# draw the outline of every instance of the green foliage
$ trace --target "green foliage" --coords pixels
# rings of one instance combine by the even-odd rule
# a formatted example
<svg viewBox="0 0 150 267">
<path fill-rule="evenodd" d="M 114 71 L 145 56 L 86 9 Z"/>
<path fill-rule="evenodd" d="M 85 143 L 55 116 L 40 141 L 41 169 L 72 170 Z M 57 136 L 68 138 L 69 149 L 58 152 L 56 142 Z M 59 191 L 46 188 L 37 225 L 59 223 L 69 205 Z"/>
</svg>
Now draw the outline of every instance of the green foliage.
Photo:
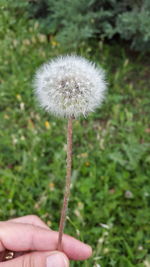
<svg viewBox="0 0 150 267">
<path fill-rule="evenodd" d="M 90 1 L 84 0 L 79 1 L 79 0 L 70 1 L 70 0 L 64 1 L 66 0 L 59 1 L 50 0 L 46 1 L 40 1 L 38 6 L 36 3 L 31 4 L 31 15 L 35 17 L 39 18 L 39 22 L 42 32 L 53 35 L 57 34 L 56 41 L 67 45 L 67 47 L 75 47 L 80 44 L 80 42 L 86 41 L 88 39 L 93 37 L 95 32 L 94 25 L 93 23 L 95 15 L 91 7 Z M 44 12 L 41 11 L 45 8 L 46 10 L 46 17 Z M 34 12 L 32 9 L 34 7 Z M 88 12 L 85 11 L 88 9 Z"/>
<path fill-rule="evenodd" d="M 150 10 L 146 10 L 148 9 L 146 8 L 143 10 L 135 10 L 127 12 L 125 12 L 121 15 L 118 15 L 115 32 L 120 34 L 121 38 L 127 40 L 132 40 L 132 44 L 131 42 L 132 47 L 136 49 L 136 50 L 147 51 L 149 50 L 150 44 Z"/>
<path fill-rule="evenodd" d="M 46 1 L 44 0 L 37 1 L 31 1 L 29 7 L 30 17 L 38 19 L 41 31 L 44 33 L 56 36 L 57 42 L 68 47 L 76 47 L 92 39 L 100 40 L 106 38 L 110 39 L 118 36 L 123 40 L 128 40 L 130 43 L 132 48 L 136 50 L 149 51 L 150 43 L 150 4 L 149 0 L 138 1 L 114 0 L 107 0 L 103 1 L 95 0 L 57 0 L 59 1 L 51 0 Z"/>
<path fill-rule="evenodd" d="M 129 267 L 133 266 L 142 267 L 149 266 L 150 262 L 150 212 L 149 208 L 150 202 L 150 158 L 149 154 L 150 144 L 150 119 L 149 100 L 150 96 L 149 85 L 149 57 L 131 58 L 120 46 L 105 46 L 101 42 L 101 46 L 95 45 L 91 47 L 87 45 L 75 51 L 89 58 L 106 69 L 109 85 L 108 95 L 102 108 L 95 113 L 91 114 L 88 118 L 74 121 L 74 151 L 72 185 L 72 191 L 68 213 L 68 220 L 64 231 L 92 245 L 93 249 L 93 257 L 86 262 L 72 262 L 70 266 L 102 266 Z M 2 38 L 0 48 L 0 70 L 1 74 L 0 83 L 0 119 L 1 123 L 0 132 L 0 214 L 1 220 L 33 213 L 39 215 L 48 225 L 57 230 L 59 220 L 65 173 L 66 143 L 66 121 L 57 119 L 47 114 L 40 109 L 33 96 L 32 84 L 33 76 L 37 67 L 50 58 L 64 52 L 64 48 L 48 43 L 44 35 L 39 34 L 39 25 L 33 20 L 27 20 L 26 13 L 21 12 L 25 7 L 20 6 L 21 15 L 14 8 L 9 10 L 7 1 L 4 1 L 5 6 L 0 14 L 0 31 Z"/>
</svg>

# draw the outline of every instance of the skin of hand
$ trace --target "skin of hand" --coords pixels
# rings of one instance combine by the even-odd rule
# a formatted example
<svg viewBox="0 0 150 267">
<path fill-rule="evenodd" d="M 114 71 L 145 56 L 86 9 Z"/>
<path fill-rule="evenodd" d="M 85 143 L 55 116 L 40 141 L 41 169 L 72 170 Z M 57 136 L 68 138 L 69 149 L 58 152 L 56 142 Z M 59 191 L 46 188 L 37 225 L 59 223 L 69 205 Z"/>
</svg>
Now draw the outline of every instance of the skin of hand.
<svg viewBox="0 0 150 267">
<path fill-rule="evenodd" d="M 92 255 L 92 250 L 90 246 L 83 243 L 70 236 L 64 234 L 62 242 L 62 252 L 57 251 L 58 232 L 52 230 L 38 217 L 34 215 L 29 215 L 22 217 L 18 218 L 0 222 L 0 267 L 69 267 L 69 260 L 84 260 L 88 258 Z M 16 257 L 10 260 L 6 261 L 2 261 L 2 258 L 6 250 L 15 252 Z"/>
</svg>

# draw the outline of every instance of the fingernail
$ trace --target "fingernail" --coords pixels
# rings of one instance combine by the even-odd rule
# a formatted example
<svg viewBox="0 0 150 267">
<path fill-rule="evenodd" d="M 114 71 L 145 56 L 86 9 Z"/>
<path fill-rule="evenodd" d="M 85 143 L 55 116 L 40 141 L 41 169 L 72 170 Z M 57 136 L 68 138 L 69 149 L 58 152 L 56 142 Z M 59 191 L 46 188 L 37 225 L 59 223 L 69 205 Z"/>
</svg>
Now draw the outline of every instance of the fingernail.
<svg viewBox="0 0 150 267">
<path fill-rule="evenodd" d="M 47 257 L 46 266 L 47 267 L 57 267 L 55 266 L 62 267 L 69 267 L 69 266 L 67 258 L 62 254 L 64 253 L 55 253 Z"/>
</svg>

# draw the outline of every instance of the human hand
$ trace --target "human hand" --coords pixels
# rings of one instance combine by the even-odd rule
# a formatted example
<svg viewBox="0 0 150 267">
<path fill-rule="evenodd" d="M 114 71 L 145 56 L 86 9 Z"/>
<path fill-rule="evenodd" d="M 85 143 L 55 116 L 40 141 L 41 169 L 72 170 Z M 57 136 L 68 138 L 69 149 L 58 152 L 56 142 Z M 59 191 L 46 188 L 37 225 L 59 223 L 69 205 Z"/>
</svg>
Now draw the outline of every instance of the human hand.
<svg viewBox="0 0 150 267">
<path fill-rule="evenodd" d="M 32 215 L 22 217 L 3 222 L 0 222 L 0 267 L 69 267 L 69 259 L 76 260 L 84 260 L 90 257 L 92 253 L 91 247 L 79 241 L 72 237 L 67 235 L 63 235 L 62 246 L 62 252 L 56 251 L 57 247 L 58 236 L 58 232 L 51 230 L 39 217 Z M 6 250 L 13 251 L 14 253 L 14 258 L 8 261 L 3 261 L 4 253 L 5 255 Z"/>
</svg>

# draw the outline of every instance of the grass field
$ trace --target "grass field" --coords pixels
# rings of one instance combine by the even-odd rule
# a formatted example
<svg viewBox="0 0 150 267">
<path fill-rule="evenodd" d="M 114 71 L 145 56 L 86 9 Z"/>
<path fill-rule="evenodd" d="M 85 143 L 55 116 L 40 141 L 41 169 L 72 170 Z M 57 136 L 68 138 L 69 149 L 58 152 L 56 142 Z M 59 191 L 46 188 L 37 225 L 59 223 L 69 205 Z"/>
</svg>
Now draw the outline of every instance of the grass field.
<svg viewBox="0 0 150 267">
<path fill-rule="evenodd" d="M 150 140 L 150 83 L 148 79 L 149 74 L 148 57 L 140 55 L 131 55 L 118 45 L 104 45 L 100 43 L 92 47 L 88 46 L 80 48 L 77 52 L 101 65 L 106 71 L 109 85 L 106 98 L 101 109 L 87 118 L 74 121 L 74 134 L 73 138 L 74 148 L 72 183 L 72 189 L 65 232 L 74 236 L 90 244 L 93 248 L 93 257 L 86 262 L 71 263 L 71 266 L 120 267 L 130 267 L 135 266 L 139 267 L 150 266 Z M 0 83 L 0 122 L 0 216 L 2 220 L 9 218 L 33 213 L 38 215 L 54 229 L 58 229 L 60 211 L 63 194 L 63 186 L 65 174 L 66 146 L 66 120 L 59 120 L 47 114 L 39 108 L 34 98 L 32 86 L 33 76 L 37 67 L 42 63 L 59 54 L 66 52 L 56 41 L 47 42 L 46 37 L 38 33 L 38 24 L 32 24 L 20 17 L 17 22 L 9 13 L 5 12 L 0 16 L 2 41 L 0 47 L 0 70 L 1 74 Z"/>
</svg>

